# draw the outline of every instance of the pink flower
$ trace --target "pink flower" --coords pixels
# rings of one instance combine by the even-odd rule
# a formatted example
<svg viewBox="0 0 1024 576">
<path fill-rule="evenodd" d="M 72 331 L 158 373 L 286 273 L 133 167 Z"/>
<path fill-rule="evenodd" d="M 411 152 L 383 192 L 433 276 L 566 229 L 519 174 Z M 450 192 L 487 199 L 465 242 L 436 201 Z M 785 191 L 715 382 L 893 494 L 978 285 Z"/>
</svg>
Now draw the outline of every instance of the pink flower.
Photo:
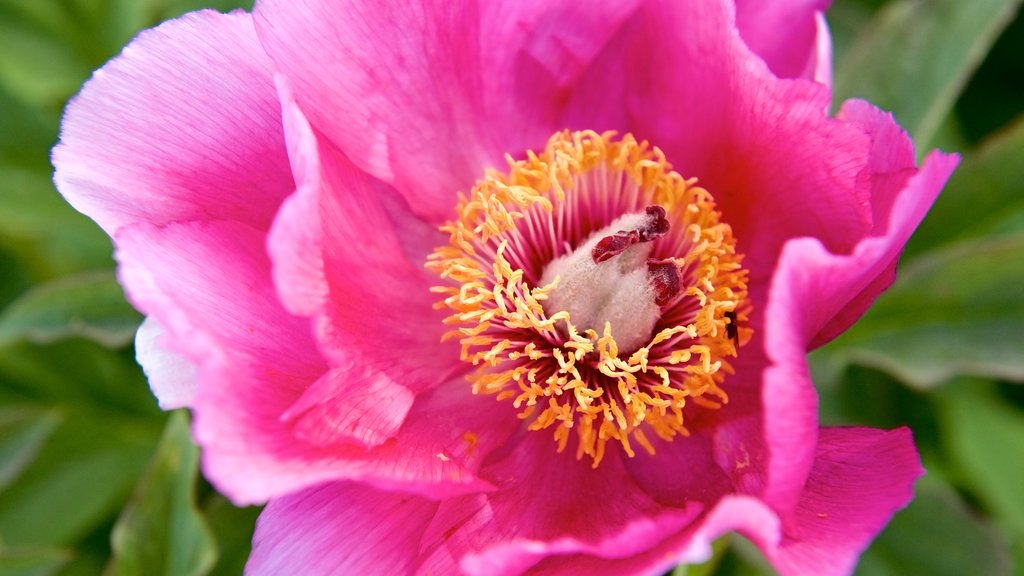
<svg viewBox="0 0 1024 576">
<path fill-rule="evenodd" d="M 856 100 L 829 118 L 829 38 L 821 13 L 827 1 L 618 1 L 425 2 L 413 6 L 375 1 L 265 0 L 251 14 L 194 13 L 142 34 L 92 79 L 68 108 L 54 159 L 59 190 L 114 238 L 121 279 L 132 302 L 148 316 L 138 335 L 138 354 L 163 408 L 191 406 L 205 474 L 240 505 L 270 500 L 258 526 L 250 574 L 472 573 L 656 574 L 676 563 L 702 561 L 715 537 L 735 529 L 753 540 L 782 574 L 845 574 L 895 511 L 907 503 L 921 467 L 908 429 L 820 428 L 805 353 L 846 329 L 893 279 L 898 254 L 958 161 L 934 152 L 917 168 L 911 141 L 887 114 Z"/>
</svg>

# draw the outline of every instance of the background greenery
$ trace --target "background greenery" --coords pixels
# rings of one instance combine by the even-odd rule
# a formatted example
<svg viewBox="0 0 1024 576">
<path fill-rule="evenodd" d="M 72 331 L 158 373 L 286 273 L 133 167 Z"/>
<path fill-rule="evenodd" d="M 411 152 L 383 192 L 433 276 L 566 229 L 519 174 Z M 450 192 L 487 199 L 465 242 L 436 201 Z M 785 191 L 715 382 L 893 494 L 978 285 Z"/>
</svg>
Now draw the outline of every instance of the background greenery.
<svg viewBox="0 0 1024 576">
<path fill-rule="evenodd" d="M 908 247 L 898 282 L 852 330 L 812 356 L 825 423 L 912 427 L 929 474 L 918 484 L 918 495 L 865 554 L 857 574 L 1024 575 L 1024 389 L 1014 383 L 1024 381 L 1024 195 L 1024 20 L 1016 16 L 1021 0 L 837 0 L 829 16 L 836 42 L 836 99 L 860 95 L 893 112 L 924 152 L 934 147 L 962 152 L 964 163 Z M 223 10 L 252 3 L 241 0 L 0 0 L 0 575 L 240 574 L 258 509 L 236 509 L 201 480 L 185 413 L 160 413 L 132 356 L 131 339 L 140 318 L 125 302 L 113 277 L 110 241 L 95 225 L 66 205 L 52 187 L 48 153 L 55 142 L 62 108 L 92 71 L 114 55 L 139 29 L 204 5 Z M 771 573 L 755 549 L 739 537 L 726 537 L 709 564 L 676 571 L 693 575 Z"/>
</svg>

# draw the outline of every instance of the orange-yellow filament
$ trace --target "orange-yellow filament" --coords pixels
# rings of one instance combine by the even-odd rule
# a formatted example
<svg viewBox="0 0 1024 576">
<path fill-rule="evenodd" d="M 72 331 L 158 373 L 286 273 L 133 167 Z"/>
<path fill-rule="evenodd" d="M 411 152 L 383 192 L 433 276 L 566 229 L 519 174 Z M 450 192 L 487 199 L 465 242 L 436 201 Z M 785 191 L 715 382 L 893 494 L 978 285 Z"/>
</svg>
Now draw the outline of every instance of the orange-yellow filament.
<svg viewBox="0 0 1024 576">
<path fill-rule="evenodd" d="M 451 310 L 445 322 L 453 327 L 444 338 L 459 340 L 462 360 L 479 367 L 468 377 L 475 394 L 495 394 L 499 400 L 512 402 L 531 431 L 552 428 L 559 452 L 567 447 L 575 430 L 577 459 L 588 455 L 596 468 L 605 455 L 608 441 L 615 440 L 629 457 L 635 454 L 633 442 L 652 455 L 655 450 L 647 432 L 665 440 L 688 434 L 683 415 L 689 398 L 698 407 L 715 409 L 729 402 L 722 385 L 732 369 L 728 361 L 749 338 L 746 273 L 730 227 L 721 221 L 710 193 L 673 171 L 660 150 L 625 134 L 565 131 L 554 135 L 540 154 L 529 152 L 524 160 L 507 159 L 508 173 L 489 170 L 457 207 L 457 218 L 441 227 L 449 236 L 449 243 L 436 249 L 426 264 L 446 282 L 432 289 L 444 298 L 437 306 Z M 658 205 L 665 209 L 673 228 L 661 247 L 685 275 L 684 294 L 672 309 L 665 309 L 647 344 L 634 350 L 621 350 L 614 337 L 615 327 L 607 321 L 601 330 L 579 330 L 565 310 L 546 310 L 544 304 L 559 280 L 539 287 L 541 257 L 557 256 L 574 248 L 570 244 L 608 222 L 583 222 L 581 207 L 610 205 Z"/>
</svg>

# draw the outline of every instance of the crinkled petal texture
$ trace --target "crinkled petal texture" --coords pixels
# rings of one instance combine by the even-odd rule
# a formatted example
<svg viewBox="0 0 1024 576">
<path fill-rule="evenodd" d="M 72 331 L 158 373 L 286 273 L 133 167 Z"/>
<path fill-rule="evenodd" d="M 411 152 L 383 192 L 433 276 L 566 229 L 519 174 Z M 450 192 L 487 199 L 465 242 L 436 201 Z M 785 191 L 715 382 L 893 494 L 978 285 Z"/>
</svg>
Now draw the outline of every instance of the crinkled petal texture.
<svg viewBox="0 0 1024 576">
<path fill-rule="evenodd" d="M 749 536 L 782 574 L 844 574 L 894 512 L 907 503 L 921 468 L 908 430 L 821 429 L 805 354 L 845 330 L 892 280 L 900 251 L 957 162 L 936 152 L 916 167 L 912 143 L 890 116 L 856 100 L 829 118 L 829 39 L 821 17 L 827 1 L 636 0 L 583 3 L 565 0 L 398 3 L 379 0 L 261 0 L 250 14 L 195 13 L 143 34 L 95 76 L 68 109 L 54 160 L 61 192 L 114 236 L 121 278 L 132 301 L 149 316 L 138 336 L 138 356 L 163 407 L 192 406 L 206 475 L 237 503 L 271 500 L 258 527 L 250 574 L 278 574 L 294 566 L 310 573 L 655 574 L 676 563 L 707 558 L 713 538 L 732 529 Z M 754 337 L 742 350 L 725 385 L 731 400 L 722 410 L 693 414 L 689 435 L 632 458 L 611 449 L 599 468 L 555 450 L 550 436 L 524 431 L 510 404 L 470 393 L 457 344 L 440 341 L 444 328 L 422 262 L 444 238 L 436 226 L 451 216 L 457 195 L 508 154 L 516 158 L 563 128 L 629 131 L 659 146 L 678 171 L 711 190 L 746 255 Z"/>
</svg>

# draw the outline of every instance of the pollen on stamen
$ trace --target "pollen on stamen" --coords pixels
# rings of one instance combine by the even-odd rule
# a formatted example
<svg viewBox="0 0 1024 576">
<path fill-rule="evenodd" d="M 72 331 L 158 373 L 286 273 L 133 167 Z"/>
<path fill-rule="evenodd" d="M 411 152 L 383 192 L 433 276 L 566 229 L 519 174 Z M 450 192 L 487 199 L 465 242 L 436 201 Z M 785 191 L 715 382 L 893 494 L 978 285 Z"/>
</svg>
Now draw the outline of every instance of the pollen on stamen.
<svg viewBox="0 0 1024 576">
<path fill-rule="evenodd" d="M 431 290 L 443 299 L 437 305 L 452 312 L 444 322 L 454 327 L 444 338 L 460 342 L 462 360 L 477 367 L 468 378 L 473 391 L 512 403 L 529 430 L 552 429 L 558 452 L 566 450 L 574 438 L 576 458 L 590 457 L 595 468 L 606 455 L 609 442 L 631 458 L 638 448 L 652 454 L 656 451 L 650 434 L 666 441 L 689 434 L 685 420 L 693 410 L 719 409 L 728 402 L 727 388 L 732 359 L 750 338 L 747 276 L 730 227 L 721 221 L 710 193 L 673 171 L 660 150 L 625 134 L 563 131 L 554 135 L 541 153 L 528 152 L 524 160 L 507 159 L 507 172 L 489 171 L 456 206 L 456 217 L 442 227 L 450 242 L 435 249 L 426 263 L 443 281 Z"/>
</svg>

